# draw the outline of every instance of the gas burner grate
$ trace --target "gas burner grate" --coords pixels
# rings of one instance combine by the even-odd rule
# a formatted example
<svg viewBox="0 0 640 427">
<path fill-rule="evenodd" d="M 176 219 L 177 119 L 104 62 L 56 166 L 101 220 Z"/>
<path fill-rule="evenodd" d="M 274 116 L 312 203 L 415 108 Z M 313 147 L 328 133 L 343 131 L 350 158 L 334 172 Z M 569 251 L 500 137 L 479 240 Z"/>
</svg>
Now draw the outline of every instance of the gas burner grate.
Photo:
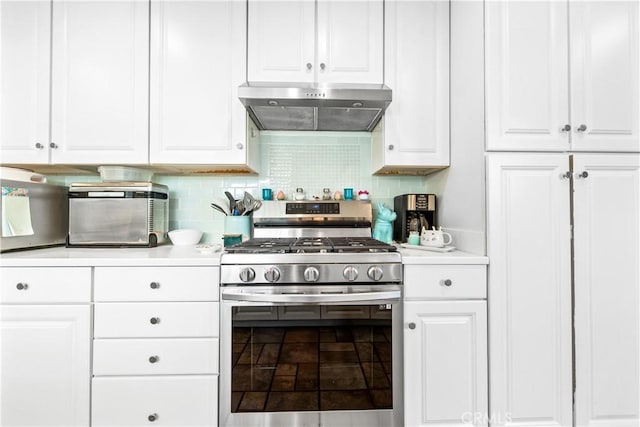
<svg viewBox="0 0 640 427">
<path fill-rule="evenodd" d="M 396 247 L 368 237 L 338 237 L 330 238 L 307 237 L 303 238 L 255 238 L 224 249 L 228 253 L 333 253 L 364 253 L 368 252 L 373 253 L 394 252 L 398 251 Z"/>
</svg>

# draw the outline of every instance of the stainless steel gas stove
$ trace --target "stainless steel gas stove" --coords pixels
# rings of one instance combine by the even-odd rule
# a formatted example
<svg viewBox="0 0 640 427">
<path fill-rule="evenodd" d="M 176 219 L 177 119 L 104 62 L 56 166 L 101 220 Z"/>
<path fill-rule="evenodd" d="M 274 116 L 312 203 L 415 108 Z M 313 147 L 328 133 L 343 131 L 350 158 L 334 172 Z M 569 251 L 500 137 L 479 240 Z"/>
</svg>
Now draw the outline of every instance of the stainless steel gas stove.
<svg viewBox="0 0 640 427">
<path fill-rule="evenodd" d="M 402 264 L 396 247 L 371 238 L 372 211 L 370 202 L 354 201 L 267 202 L 254 216 L 254 238 L 225 250 L 221 258 L 221 390 L 220 426 L 319 426 L 323 425 L 376 426 L 402 426 L 401 327 Z"/>
</svg>

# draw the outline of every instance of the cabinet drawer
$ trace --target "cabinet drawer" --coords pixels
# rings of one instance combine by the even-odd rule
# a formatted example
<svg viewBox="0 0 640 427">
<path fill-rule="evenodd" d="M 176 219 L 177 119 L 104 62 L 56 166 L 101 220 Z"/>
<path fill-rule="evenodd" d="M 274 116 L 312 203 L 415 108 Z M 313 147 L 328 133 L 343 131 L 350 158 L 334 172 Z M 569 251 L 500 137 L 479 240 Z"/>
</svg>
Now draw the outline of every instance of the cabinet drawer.
<svg viewBox="0 0 640 427">
<path fill-rule="evenodd" d="M 91 302 L 91 267 L 7 267 L 0 270 L 0 303 L 24 303 Z"/>
<path fill-rule="evenodd" d="M 106 301 L 216 301 L 220 298 L 218 292 L 219 267 L 126 267 L 122 268 L 110 267 L 95 267 L 95 279 L 94 298 L 95 302 Z"/>
<path fill-rule="evenodd" d="M 482 265 L 406 265 L 404 269 L 404 290 L 405 298 L 422 298 L 445 299 L 461 298 L 466 299 L 486 299 L 486 266 Z"/>
<path fill-rule="evenodd" d="M 94 333 L 94 338 L 130 338 L 161 337 L 218 337 L 219 304 L 211 302 L 177 303 L 160 303 L 105 303 L 95 304 Z"/>
<path fill-rule="evenodd" d="M 157 376 L 155 377 L 97 377 L 92 380 L 92 426 L 142 426 L 146 425 L 161 426 L 217 426 L 218 376 Z"/>
<path fill-rule="evenodd" d="M 98 339 L 94 341 L 93 364 L 93 372 L 95 376 L 106 375 L 147 375 L 170 374 L 218 374 L 218 338 L 178 338 L 176 339 Z"/>
</svg>

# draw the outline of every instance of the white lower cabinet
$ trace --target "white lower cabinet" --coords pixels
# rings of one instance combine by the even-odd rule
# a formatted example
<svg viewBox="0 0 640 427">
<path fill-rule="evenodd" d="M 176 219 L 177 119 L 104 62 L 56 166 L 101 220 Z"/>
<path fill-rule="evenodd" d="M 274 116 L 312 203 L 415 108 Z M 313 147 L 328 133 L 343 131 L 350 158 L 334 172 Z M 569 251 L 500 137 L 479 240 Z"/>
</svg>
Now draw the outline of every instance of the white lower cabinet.
<svg viewBox="0 0 640 427">
<path fill-rule="evenodd" d="M 485 265 L 463 266 L 450 265 L 444 266 L 425 266 L 407 265 L 405 269 L 404 338 L 404 417 L 406 426 L 488 426 L 487 337 L 486 278 Z M 469 291 L 469 296 L 458 292 L 449 300 L 442 300 L 442 293 L 436 286 L 454 291 L 459 284 Z M 475 274 L 474 287 L 469 282 L 471 270 Z M 465 271 L 461 276 L 458 269 Z"/>
<path fill-rule="evenodd" d="M 89 426 L 91 312 L 90 301 L 90 268 L 30 268 L 4 267 L 0 273 L 2 288 L 0 314 L 0 426 Z"/>
<path fill-rule="evenodd" d="M 218 375 L 194 375 L 192 376 L 164 376 L 96 377 L 93 381 L 92 404 L 92 426 L 143 426 L 147 425 L 160 426 L 217 426 Z"/>
<path fill-rule="evenodd" d="M 111 267 L 95 267 L 95 303 L 92 408 L 92 426 L 137 426 L 148 425 L 171 426 L 216 426 L 218 418 L 219 326 L 218 280 L 219 272 L 217 267 L 169 267 L 156 268 L 128 267 L 120 270 L 119 277 Z"/>
</svg>

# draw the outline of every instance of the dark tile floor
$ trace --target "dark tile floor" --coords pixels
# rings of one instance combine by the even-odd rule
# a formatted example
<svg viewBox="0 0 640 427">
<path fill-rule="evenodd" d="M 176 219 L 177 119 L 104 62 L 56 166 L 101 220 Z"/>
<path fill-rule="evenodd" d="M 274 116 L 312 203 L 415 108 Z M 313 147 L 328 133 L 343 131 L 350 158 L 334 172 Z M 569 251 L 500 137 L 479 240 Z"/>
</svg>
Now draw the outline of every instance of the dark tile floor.
<svg viewBox="0 0 640 427">
<path fill-rule="evenodd" d="M 354 327 L 291 327 L 233 328 L 232 412 L 341 410 L 358 409 L 383 409 L 392 408 L 391 374 L 391 328 L 358 326 Z"/>
</svg>

